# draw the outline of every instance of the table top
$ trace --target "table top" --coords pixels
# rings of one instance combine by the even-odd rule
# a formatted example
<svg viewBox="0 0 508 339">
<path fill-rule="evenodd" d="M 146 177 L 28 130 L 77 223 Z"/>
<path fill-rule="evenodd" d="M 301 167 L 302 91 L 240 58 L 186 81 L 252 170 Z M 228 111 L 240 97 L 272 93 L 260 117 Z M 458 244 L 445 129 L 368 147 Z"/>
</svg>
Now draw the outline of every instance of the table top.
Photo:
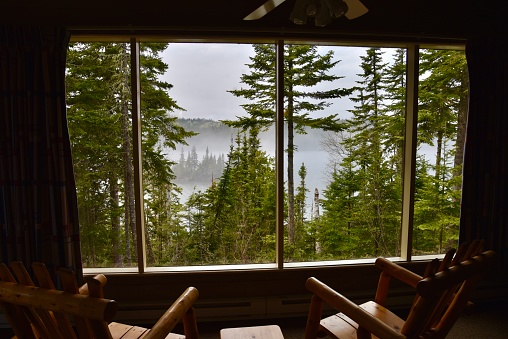
<svg viewBox="0 0 508 339">
<path fill-rule="evenodd" d="M 263 326 L 242 327 L 236 328 L 228 328 L 220 330 L 221 339 L 284 339 L 282 332 L 279 326 L 275 325 L 267 325 Z"/>
</svg>

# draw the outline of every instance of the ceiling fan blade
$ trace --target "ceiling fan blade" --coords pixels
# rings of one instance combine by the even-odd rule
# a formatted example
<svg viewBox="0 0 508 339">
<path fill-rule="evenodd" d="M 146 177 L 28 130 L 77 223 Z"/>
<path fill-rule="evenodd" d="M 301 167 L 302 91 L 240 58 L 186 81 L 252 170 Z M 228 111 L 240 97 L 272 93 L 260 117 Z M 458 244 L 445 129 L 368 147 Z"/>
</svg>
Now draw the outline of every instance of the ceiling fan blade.
<svg viewBox="0 0 508 339">
<path fill-rule="evenodd" d="M 368 9 L 358 0 L 344 0 L 348 6 L 348 10 L 345 15 L 347 18 L 351 20 L 359 17 L 367 13 Z"/>
<path fill-rule="evenodd" d="M 278 6 L 284 2 L 286 0 L 269 0 L 248 15 L 242 20 L 255 20 L 259 19 Z"/>
</svg>

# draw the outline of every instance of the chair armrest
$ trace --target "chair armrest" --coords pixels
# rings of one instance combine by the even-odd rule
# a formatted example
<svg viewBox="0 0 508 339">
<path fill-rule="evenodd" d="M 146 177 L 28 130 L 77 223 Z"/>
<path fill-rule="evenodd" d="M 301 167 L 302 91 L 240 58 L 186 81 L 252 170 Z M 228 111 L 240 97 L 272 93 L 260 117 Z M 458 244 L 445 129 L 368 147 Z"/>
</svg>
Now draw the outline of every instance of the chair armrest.
<svg viewBox="0 0 508 339">
<path fill-rule="evenodd" d="M 416 289 L 416 287 L 419 281 L 423 279 L 423 277 L 411 271 L 384 258 L 381 257 L 376 259 L 375 265 L 383 271 L 400 281 Z"/>
<path fill-rule="evenodd" d="M 306 288 L 316 296 L 337 310 L 345 314 L 363 328 L 380 338 L 406 338 L 406 337 L 378 319 L 345 297 L 317 279 L 313 277 L 307 279 L 306 284 Z"/>
<path fill-rule="evenodd" d="M 186 333 L 186 338 L 192 339 L 197 337 L 197 329 L 192 306 L 199 296 L 199 293 L 197 289 L 193 287 L 188 287 L 180 296 L 159 319 L 146 336 L 142 337 L 145 339 L 163 339 L 170 333 L 179 321 L 183 318 L 184 326 L 185 330 L 187 331 L 189 325 L 193 327 L 189 329 L 192 333 Z M 188 312 L 191 312 L 190 316 L 192 319 L 187 318 Z"/>
</svg>

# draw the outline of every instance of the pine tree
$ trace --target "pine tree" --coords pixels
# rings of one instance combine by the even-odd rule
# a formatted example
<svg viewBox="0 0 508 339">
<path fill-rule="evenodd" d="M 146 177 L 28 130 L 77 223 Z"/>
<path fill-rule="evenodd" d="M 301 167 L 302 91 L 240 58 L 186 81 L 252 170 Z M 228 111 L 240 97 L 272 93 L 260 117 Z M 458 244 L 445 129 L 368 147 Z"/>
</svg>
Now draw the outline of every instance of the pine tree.
<svg viewBox="0 0 508 339">
<path fill-rule="evenodd" d="M 273 262 L 275 252 L 270 243 L 275 234 L 275 173 L 273 159 L 269 157 L 260 148 L 257 132 L 254 128 L 249 134 L 241 133 L 237 135 L 228 155 L 226 165 L 222 174 L 205 193 L 206 199 L 204 206 L 205 223 L 204 236 L 207 247 L 206 253 L 208 264 L 219 264 Z"/>
<path fill-rule="evenodd" d="M 83 255 L 100 266 L 112 261 L 118 266 L 131 265 L 137 253 L 131 246 L 136 244 L 135 238 L 134 189 L 133 180 L 131 120 L 129 46 L 124 43 L 78 43 L 70 45 L 66 80 L 69 123 L 75 168 L 82 234 L 87 235 L 83 239 Z M 144 184 L 147 195 L 157 186 L 172 187 L 169 183 L 173 178 L 171 167 L 172 163 L 163 156 L 162 147 L 175 148 L 177 143 L 185 143 L 185 138 L 194 135 L 175 124 L 176 119 L 169 116 L 167 112 L 179 108 L 167 93 L 172 85 L 157 79 L 168 68 L 159 55 L 167 45 L 154 43 L 141 45 L 141 85 L 143 92 L 141 107 L 143 119 L 142 150 Z M 108 235 L 95 236 L 105 230 L 110 230 Z M 147 237 L 149 247 L 151 238 Z M 120 221 L 124 223 L 122 231 Z"/>
<path fill-rule="evenodd" d="M 346 140 L 346 144 L 353 154 L 352 167 L 358 174 L 361 179 L 356 215 L 355 227 L 359 227 L 369 232 L 370 236 L 362 244 L 370 256 L 387 255 L 396 255 L 398 250 L 398 232 L 400 225 L 400 219 L 395 212 L 400 208 L 397 198 L 400 194 L 399 186 L 394 184 L 393 171 L 387 164 L 387 150 L 390 143 L 386 141 L 385 129 L 391 118 L 386 112 L 385 102 L 386 96 L 386 85 L 385 80 L 387 64 L 383 62 L 382 57 L 383 52 L 378 48 L 371 48 L 366 51 L 366 55 L 361 57 L 361 67 L 363 71 L 359 76 L 363 79 L 358 81 L 358 96 L 351 98 L 357 104 L 351 112 L 355 115 L 349 121 L 352 137 Z"/>
<path fill-rule="evenodd" d="M 341 76 L 330 74 L 333 67 L 337 65 L 340 61 L 334 61 L 332 51 L 320 55 L 317 46 L 305 45 L 286 45 L 284 53 L 284 100 L 285 112 L 284 116 L 287 128 L 287 165 L 288 187 L 287 192 L 288 224 L 288 243 L 293 246 L 295 242 L 295 197 L 293 161 L 297 147 L 294 143 L 294 137 L 295 133 L 305 134 L 306 127 L 330 130 L 338 130 L 342 127 L 336 114 L 320 118 L 310 116 L 311 113 L 322 110 L 330 105 L 328 99 L 337 98 L 350 94 L 350 90 L 337 88 L 330 90 L 320 91 L 312 88 L 318 84 L 338 80 Z M 250 116 L 247 117 L 237 117 L 237 121 L 224 121 L 231 126 L 245 128 L 256 126 L 260 128 L 266 128 L 275 122 L 276 82 L 275 66 L 276 52 L 274 45 L 260 44 L 254 46 L 255 54 L 251 59 L 251 63 L 247 65 L 252 71 L 248 74 L 243 74 L 240 81 L 248 87 L 230 91 L 233 95 L 248 99 L 252 102 L 242 106 Z"/>
<path fill-rule="evenodd" d="M 352 154 L 349 156 L 345 156 L 340 166 L 332 174 L 331 180 L 327 188 L 323 191 L 324 199 L 321 200 L 325 213 L 320 217 L 319 224 L 319 231 L 316 236 L 321 248 L 322 253 L 320 254 L 322 259 L 341 259 L 360 258 L 365 256 L 366 252 L 361 240 L 369 236 L 365 229 L 361 227 L 357 221 L 358 195 L 361 189 L 362 178 L 358 175 L 363 172 L 358 173 L 354 168 Z"/>
<path fill-rule="evenodd" d="M 457 241 L 460 205 L 462 161 L 464 152 L 467 109 L 467 93 L 468 85 L 467 67 L 464 53 L 460 51 L 438 50 L 424 50 L 421 54 L 421 74 L 420 91 L 419 128 L 422 142 L 435 146 L 435 162 L 429 168 L 433 175 L 428 174 L 423 186 L 418 195 L 418 199 L 415 204 L 415 217 L 418 221 L 415 228 L 418 233 L 420 247 L 413 247 L 424 252 L 441 253 Z"/>
</svg>

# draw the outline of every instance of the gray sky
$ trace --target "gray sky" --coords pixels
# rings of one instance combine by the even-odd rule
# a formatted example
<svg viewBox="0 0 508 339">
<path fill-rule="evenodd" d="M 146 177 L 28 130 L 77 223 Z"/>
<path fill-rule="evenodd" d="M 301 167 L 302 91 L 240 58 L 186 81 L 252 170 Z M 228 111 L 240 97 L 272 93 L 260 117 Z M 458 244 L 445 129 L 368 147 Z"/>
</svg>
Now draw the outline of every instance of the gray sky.
<svg viewBox="0 0 508 339">
<path fill-rule="evenodd" d="M 197 44 L 181 43 L 171 43 L 163 55 L 165 61 L 169 67 L 164 79 L 174 86 L 169 93 L 186 112 L 180 112 L 182 117 L 192 118 L 205 117 L 215 120 L 226 118 L 231 119 L 245 111 L 239 105 L 245 101 L 236 97 L 226 91 L 239 88 L 239 80 L 242 73 L 248 72 L 248 67 L 244 65 L 249 62 L 249 56 L 253 53 L 251 45 L 229 44 L 217 44 L 201 43 Z"/>
<path fill-rule="evenodd" d="M 235 97 L 226 91 L 241 88 L 240 77 L 243 73 L 249 73 L 250 69 L 245 65 L 251 62 L 249 57 L 255 55 L 251 44 L 171 43 L 163 55 L 164 60 L 168 65 L 168 70 L 163 79 L 174 86 L 168 94 L 186 111 L 176 113 L 185 118 L 232 119 L 245 113 L 240 104 L 245 103 L 245 99 Z M 313 193 L 316 187 L 321 191 L 325 186 L 327 155 L 323 150 L 319 150 L 319 140 L 313 140 L 315 147 L 310 151 L 304 151 L 306 143 L 298 145 L 300 150 L 295 156 L 295 166 L 299 167 L 302 162 L 306 164 L 308 171 L 307 183 Z M 333 83 L 320 85 L 317 89 L 325 89 L 333 86 L 346 87 L 354 86 L 358 77 L 360 60 L 359 56 L 364 54 L 365 48 L 341 47 L 335 47 L 335 58 L 341 60 L 333 71 L 345 78 Z M 349 99 L 338 100 L 326 111 L 318 114 L 325 115 L 336 113 L 344 113 L 353 107 Z M 263 149 L 273 155 L 275 139 L 268 138 L 261 141 Z M 219 150 L 211 142 L 208 147 L 213 154 L 227 153 L 227 149 Z M 181 148 L 171 154 L 175 160 L 179 157 Z M 189 193 L 195 188 L 183 186 L 185 192 Z M 311 204 L 313 194 L 309 195 L 307 204 Z M 325 51 L 333 47 L 319 47 Z M 198 149 L 198 154 L 202 154 L 205 149 Z M 186 153 L 190 147 L 184 147 Z M 223 136 L 229 140 L 231 136 Z M 316 111 L 312 116 L 317 116 Z"/>
<path fill-rule="evenodd" d="M 232 119 L 236 116 L 244 114 L 244 110 L 239 106 L 246 100 L 231 95 L 227 90 L 238 89 L 242 86 L 239 81 L 242 73 L 249 73 L 249 69 L 245 64 L 250 63 L 249 57 L 254 54 L 251 44 L 182 43 L 171 43 L 162 56 L 169 67 L 163 79 L 174 86 L 169 93 L 186 112 L 177 112 L 180 116 L 190 118 L 205 117 L 216 120 L 221 119 Z M 364 48 L 346 47 L 320 47 L 320 49 L 327 50 L 331 48 L 335 49 L 335 58 L 341 60 L 334 70 L 337 74 L 346 77 L 335 84 L 323 84 L 322 88 L 334 86 L 349 87 L 355 85 L 356 75 L 359 71 L 360 55 L 364 55 Z M 339 113 L 353 107 L 347 98 L 341 101 L 339 106 L 337 101 L 331 108 L 329 113 Z"/>
<path fill-rule="evenodd" d="M 241 88 L 240 79 L 241 74 L 251 72 L 245 64 L 250 63 L 249 57 L 254 54 L 251 44 L 182 43 L 170 43 L 167 49 L 163 54 L 164 61 L 168 64 L 168 70 L 162 79 L 174 85 L 169 94 L 186 112 L 174 112 L 184 118 L 204 118 L 216 120 L 225 119 L 233 119 L 237 116 L 246 114 L 239 104 L 246 103 L 245 99 L 235 97 L 226 91 Z M 335 60 L 341 60 L 333 70 L 337 75 L 345 77 L 335 82 L 320 85 L 319 89 L 326 89 L 334 86 L 346 88 L 354 86 L 359 78 L 357 74 L 361 72 L 359 65 L 361 61 L 360 56 L 365 55 L 365 48 L 359 47 L 339 47 L 323 46 L 318 49 L 325 51 L 333 49 Z M 304 144 L 300 144 L 302 150 L 295 154 L 295 167 L 305 162 L 309 172 L 307 180 L 312 193 L 315 187 L 321 190 L 325 188 L 327 155 L 325 151 L 315 148 L 310 151 L 304 151 Z M 318 114 L 325 115 L 337 113 L 342 117 L 346 117 L 348 109 L 352 109 L 354 105 L 348 98 L 334 100 L 331 107 Z M 272 154 L 274 147 L 274 141 L 262 142 L 263 149 Z M 388 61 L 394 53 L 395 49 L 385 51 L 384 57 Z M 210 152 L 217 154 L 228 150 L 218 150 L 210 143 Z M 181 147 L 173 155 L 176 160 L 180 156 Z M 312 116 L 319 116 L 315 111 Z M 205 150 L 197 150 L 201 154 Z M 188 146 L 185 151 L 190 151 Z M 310 193 L 309 199 L 313 198 Z"/>
</svg>

